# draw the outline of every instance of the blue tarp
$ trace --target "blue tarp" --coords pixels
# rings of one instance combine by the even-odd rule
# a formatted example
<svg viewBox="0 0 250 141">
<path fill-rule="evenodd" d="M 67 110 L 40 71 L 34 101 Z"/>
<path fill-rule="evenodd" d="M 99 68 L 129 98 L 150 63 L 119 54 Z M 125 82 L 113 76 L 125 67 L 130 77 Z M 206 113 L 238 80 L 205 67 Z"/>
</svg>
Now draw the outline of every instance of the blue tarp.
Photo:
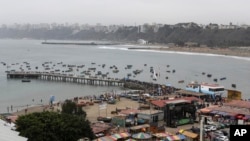
<svg viewBox="0 0 250 141">
<path fill-rule="evenodd" d="M 182 134 L 178 134 L 177 136 L 182 140 L 187 139 L 185 138 L 187 137 Z"/>
<path fill-rule="evenodd" d="M 214 110 L 209 113 L 215 114 L 219 112 L 219 111 Z"/>
<path fill-rule="evenodd" d="M 226 112 L 219 112 L 215 114 L 224 115 L 222 116 L 230 115 Z"/>
</svg>

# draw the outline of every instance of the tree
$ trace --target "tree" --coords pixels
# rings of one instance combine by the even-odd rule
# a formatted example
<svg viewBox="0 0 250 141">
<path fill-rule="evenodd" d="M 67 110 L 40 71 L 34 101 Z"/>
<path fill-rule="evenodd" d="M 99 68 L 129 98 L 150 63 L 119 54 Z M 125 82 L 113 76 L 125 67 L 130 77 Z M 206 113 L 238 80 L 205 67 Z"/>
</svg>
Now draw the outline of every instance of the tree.
<svg viewBox="0 0 250 141">
<path fill-rule="evenodd" d="M 21 136 L 27 137 L 29 141 L 76 141 L 81 138 L 83 137 L 87 137 L 93 140 L 94 136 L 94 135 L 90 126 L 90 122 L 87 120 L 82 116 L 67 114 L 62 114 L 54 112 L 43 112 L 39 113 L 33 113 L 26 115 L 21 116 L 17 119 L 16 123 L 17 127 L 17 131 L 19 131 Z"/>
<path fill-rule="evenodd" d="M 82 107 L 81 106 L 77 106 L 77 105 L 76 103 L 69 100 L 67 100 L 63 103 L 62 108 L 62 113 L 68 114 L 72 114 L 82 116 L 85 118 L 86 118 L 86 112 L 82 110 Z"/>
</svg>

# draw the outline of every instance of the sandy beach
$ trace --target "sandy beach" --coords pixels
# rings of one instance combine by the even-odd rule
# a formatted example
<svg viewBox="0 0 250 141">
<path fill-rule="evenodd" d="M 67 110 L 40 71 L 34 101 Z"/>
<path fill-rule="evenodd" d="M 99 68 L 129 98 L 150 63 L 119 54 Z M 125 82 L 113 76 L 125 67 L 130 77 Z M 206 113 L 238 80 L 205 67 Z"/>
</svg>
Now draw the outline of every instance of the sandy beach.
<svg viewBox="0 0 250 141">
<path fill-rule="evenodd" d="M 87 119 L 92 122 L 96 122 L 98 116 L 108 117 L 112 117 L 116 115 L 115 114 L 111 114 L 111 111 L 115 111 L 117 107 L 117 109 L 119 109 L 132 108 L 136 109 L 139 107 L 139 103 L 136 101 L 131 100 L 126 98 L 120 98 L 120 102 L 118 99 L 116 103 L 117 104 L 107 104 L 107 109 L 105 109 L 99 110 L 99 105 L 98 103 L 94 103 L 94 105 L 87 105 L 82 107 L 83 109 L 87 114 Z M 51 108 L 47 105 L 42 105 L 40 106 L 28 107 L 26 112 L 25 113 L 25 109 L 13 113 L 13 115 L 17 115 L 18 116 L 27 114 L 35 112 L 52 111 L 62 110 L 61 109 L 61 107 L 56 105 L 53 106 L 53 108 Z M 88 100 L 83 100 L 86 102 L 91 102 Z"/>
<path fill-rule="evenodd" d="M 142 47 L 128 48 L 131 49 L 142 49 L 151 50 L 166 51 L 183 52 L 197 53 L 212 54 L 222 55 L 231 56 L 246 57 L 250 57 L 250 47 L 227 47 L 223 48 L 217 47 L 211 48 L 213 47 L 169 47 L 165 45 L 143 45 L 143 49 Z"/>
</svg>

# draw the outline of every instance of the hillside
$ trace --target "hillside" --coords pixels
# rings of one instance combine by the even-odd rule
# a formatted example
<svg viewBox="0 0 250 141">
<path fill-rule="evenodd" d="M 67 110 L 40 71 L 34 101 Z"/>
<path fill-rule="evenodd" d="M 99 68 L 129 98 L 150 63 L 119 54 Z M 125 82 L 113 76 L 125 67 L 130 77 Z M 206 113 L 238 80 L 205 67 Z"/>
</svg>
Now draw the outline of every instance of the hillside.
<svg viewBox="0 0 250 141">
<path fill-rule="evenodd" d="M 17 39 L 28 38 L 46 40 L 104 40 L 124 42 L 135 42 L 139 39 L 143 39 L 147 41 L 152 44 L 165 44 L 172 43 L 178 46 L 184 46 L 186 42 L 195 43 L 193 46 L 224 47 L 229 47 L 250 46 L 250 28 L 245 28 L 223 29 L 214 28 L 195 26 L 198 25 L 193 23 L 188 29 L 182 26 L 162 25 L 164 26 L 159 27 L 157 31 L 151 26 L 147 26 L 146 30 L 142 30 L 139 26 L 126 26 L 120 27 L 115 30 L 110 31 L 108 27 L 103 28 L 103 26 L 101 30 L 97 30 L 97 27 L 85 28 L 65 26 L 59 26 L 47 28 L 42 27 L 40 28 L 24 27 L 26 28 L 11 28 L 3 26 L 0 29 L 0 38 L 12 38 Z"/>
</svg>

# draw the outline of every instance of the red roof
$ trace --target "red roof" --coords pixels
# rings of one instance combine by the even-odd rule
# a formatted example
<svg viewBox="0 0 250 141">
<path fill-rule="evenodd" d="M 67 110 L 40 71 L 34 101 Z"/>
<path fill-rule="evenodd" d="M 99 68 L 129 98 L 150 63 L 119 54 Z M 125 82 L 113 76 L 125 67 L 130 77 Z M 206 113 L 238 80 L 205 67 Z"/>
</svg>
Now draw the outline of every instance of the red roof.
<svg viewBox="0 0 250 141">
<path fill-rule="evenodd" d="M 123 109 L 125 110 L 120 110 L 122 111 L 118 113 L 128 115 L 132 113 L 135 114 L 139 112 L 141 110 L 133 109 Z"/>
<path fill-rule="evenodd" d="M 243 108 L 250 108 L 250 101 L 237 100 L 233 100 L 229 102 L 224 104 L 226 106 L 238 107 Z"/>
<path fill-rule="evenodd" d="M 165 106 L 167 103 L 174 102 L 176 101 L 177 102 L 181 100 L 191 103 L 192 100 L 196 100 L 201 102 L 202 100 L 198 98 L 194 97 L 184 97 L 182 98 L 178 98 L 167 100 L 155 100 L 151 101 L 151 105 L 152 104 L 156 106 L 161 107 L 161 108 Z"/>
<path fill-rule="evenodd" d="M 109 126 L 109 125 L 105 123 L 100 123 L 98 122 L 91 125 L 91 126 L 93 133 L 97 134 L 98 133 L 104 132 L 110 128 L 112 126 Z"/>
</svg>

